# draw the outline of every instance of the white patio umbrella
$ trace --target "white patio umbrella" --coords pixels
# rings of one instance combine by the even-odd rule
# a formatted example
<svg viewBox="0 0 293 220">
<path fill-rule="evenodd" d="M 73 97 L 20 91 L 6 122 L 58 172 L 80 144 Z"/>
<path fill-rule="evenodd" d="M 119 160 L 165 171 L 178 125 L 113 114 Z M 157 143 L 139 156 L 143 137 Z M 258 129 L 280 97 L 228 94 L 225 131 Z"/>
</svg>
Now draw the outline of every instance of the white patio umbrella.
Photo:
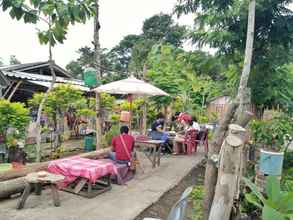
<svg viewBox="0 0 293 220">
<path fill-rule="evenodd" d="M 94 91 L 100 93 L 121 94 L 127 94 L 143 96 L 168 96 L 168 94 L 162 90 L 148 83 L 131 76 L 129 78 L 117 81 L 102 85 L 94 89 Z"/>
<path fill-rule="evenodd" d="M 131 111 L 132 107 L 132 95 L 139 96 L 169 96 L 169 94 L 168 94 L 162 90 L 148 83 L 131 76 L 129 78 L 117 81 L 102 85 L 94 89 L 95 92 L 99 93 L 120 94 L 124 94 L 129 96 L 130 106 L 130 126 L 131 124 L 131 119 L 132 115 Z"/>
</svg>

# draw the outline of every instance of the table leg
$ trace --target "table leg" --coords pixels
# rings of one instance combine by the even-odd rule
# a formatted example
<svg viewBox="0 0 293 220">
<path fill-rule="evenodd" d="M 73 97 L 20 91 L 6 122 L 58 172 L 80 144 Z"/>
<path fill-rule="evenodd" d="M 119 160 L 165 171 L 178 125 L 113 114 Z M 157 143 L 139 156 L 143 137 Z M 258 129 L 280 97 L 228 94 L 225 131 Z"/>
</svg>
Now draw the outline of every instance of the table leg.
<svg viewBox="0 0 293 220">
<path fill-rule="evenodd" d="M 34 184 L 35 190 L 35 194 L 37 195 L 41 195 L 42 189 L 42 184 L 40 183 L 36 183 Z"/>
<path fill-rule="evenodd" d="M 30 193 L 31 189 L 31 185 L 30 183 L 26 183 L 26 185 L 20 200 L 19 201 L 17 205 L 17 209 L 22 209 L 24 206 L 25 202 L 27 199 Z"/>
<path fill-rule="evenodd" d="M 162 146 L 160 145 L 158 149 L 158 155 L 157 162 L 157 166 L 160 166 L 160 160 L 161 156 Z"/>
<path fill-rule="evenodd" d="M 55 184 L 51 184 L 50 186 L 51 188 L 54 205 L 57 207 L 60 206 L 60 200 L 58 190 Z"/>
<path fill-rule="evenodd" d="M 156 155 L 157 157 L 156 147 L 154 147 L 153 150 L 153 156 L 152 167 L 155 168 L 156 166 Z"/>
</svg>

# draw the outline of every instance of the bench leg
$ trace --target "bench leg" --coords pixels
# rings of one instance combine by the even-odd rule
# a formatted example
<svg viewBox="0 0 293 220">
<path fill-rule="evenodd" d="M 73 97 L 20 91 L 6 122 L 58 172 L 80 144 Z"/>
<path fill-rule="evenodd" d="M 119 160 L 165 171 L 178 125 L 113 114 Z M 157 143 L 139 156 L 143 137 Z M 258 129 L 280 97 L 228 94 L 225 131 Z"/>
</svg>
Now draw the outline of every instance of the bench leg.
<svg viewBox="0 0 293 220">
<path fill-rule="evenodd" d="M 60 206 L 60 200 L 58 190 L 55 184 L 51 184 L 50 186 L 51 188 L 53 200 L 55 206 L 58 207 Z"/>
<path fill-rule="evenodd" d="M 30 193 L 31 189 L 31 185 L 30 183 L 26 183 L 26 185 L 20 200 L 19 201 L 17 205 L 17 209 L 22 209 L 24 206 L 25 202 L 27 199 Z"/>
</svg>

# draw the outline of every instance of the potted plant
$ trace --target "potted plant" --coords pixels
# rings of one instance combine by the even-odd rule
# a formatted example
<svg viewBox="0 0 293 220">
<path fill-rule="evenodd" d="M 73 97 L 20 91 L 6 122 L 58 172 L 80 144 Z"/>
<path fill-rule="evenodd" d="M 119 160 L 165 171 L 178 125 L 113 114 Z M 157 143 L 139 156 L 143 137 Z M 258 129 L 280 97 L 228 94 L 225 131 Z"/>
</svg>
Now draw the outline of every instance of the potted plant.
<svg viewBox="0 0 293 220">
<path fill-rule="evenodd" d="M 284 137 L 288 134 L 293 134 L 293 123 L 291 118 L 282 113 L 280 113 L 274 117 L 270 120 L 265 121 L 257 120 L 252 121 L 250 128 L 252 136 L 252 140 L 255 146 L 260 146 L 260 156 L 259 165 L 260 171 L 264 174 L 279 176 L 281 175 L 285 148 L 284 141 Z"/>
</svg>

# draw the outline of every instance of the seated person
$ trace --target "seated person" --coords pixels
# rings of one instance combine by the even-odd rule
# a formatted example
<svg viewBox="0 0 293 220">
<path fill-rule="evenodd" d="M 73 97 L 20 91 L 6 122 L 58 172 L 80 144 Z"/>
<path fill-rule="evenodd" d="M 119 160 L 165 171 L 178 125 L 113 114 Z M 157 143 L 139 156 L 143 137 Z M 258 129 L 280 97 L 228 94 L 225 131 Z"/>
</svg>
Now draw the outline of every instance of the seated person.
<svg viewBox="0 0 293 220">
<path fill-rule="evenodd" d="M 162 140 L 162 139 L 165 134 L 163 129 L 164 127 L 164 115 L 161 113 L 160 112 L 157 116 L 156 121 L 154 121 L 151 127 L 151 138 L 154 140 Z"/>
<path fill-rule="evenodd" d="M 190 131 L 191 130 L 195 130 L 192 125 L 193 125 L 193 121 L 191 120 L 183 120 L 180 122 L 184 125 L 184 129 L 185 128 L 183 132 L 178 132 L 174 140 L 174 153 L 172 154 L 178 154 L 182 152 L 182 153 L 186 153 L 185 138 L 186 133 Z"/>
<path fill-rule="evenodd" d="M 198 122 L 197 121 L 196 117 L 194 117 L 196 116 L 192 117 L 192 126 L 195 130 L 200 131 L 200 126 Z"/>
<path fill-rule="evenodd" d="M 172 116 L 171 121 L 171 131 L 179 131 L 180 129 L 181 124 L 179 122 L 179 118 L 178 120 L 180 113 L 181 112 L 177 112 L 173 115 L 175 116 Z"/>
<path fill-rule="evenodd" d="M 120 135 L 118 136 L 113 137 L 112 142 L 112 150 L 109 155 L 110 159 L 111 159 L 117 162 L 117 163 L 126 164 L 130 165 L 130 162 L 132 158 L 132 153 L 134 149 L 135 140 L 134 137 L 128 134 L 129 130 L 130 129 L 126 126 L 121 126 L 120 131 Z"/>
</svg>

